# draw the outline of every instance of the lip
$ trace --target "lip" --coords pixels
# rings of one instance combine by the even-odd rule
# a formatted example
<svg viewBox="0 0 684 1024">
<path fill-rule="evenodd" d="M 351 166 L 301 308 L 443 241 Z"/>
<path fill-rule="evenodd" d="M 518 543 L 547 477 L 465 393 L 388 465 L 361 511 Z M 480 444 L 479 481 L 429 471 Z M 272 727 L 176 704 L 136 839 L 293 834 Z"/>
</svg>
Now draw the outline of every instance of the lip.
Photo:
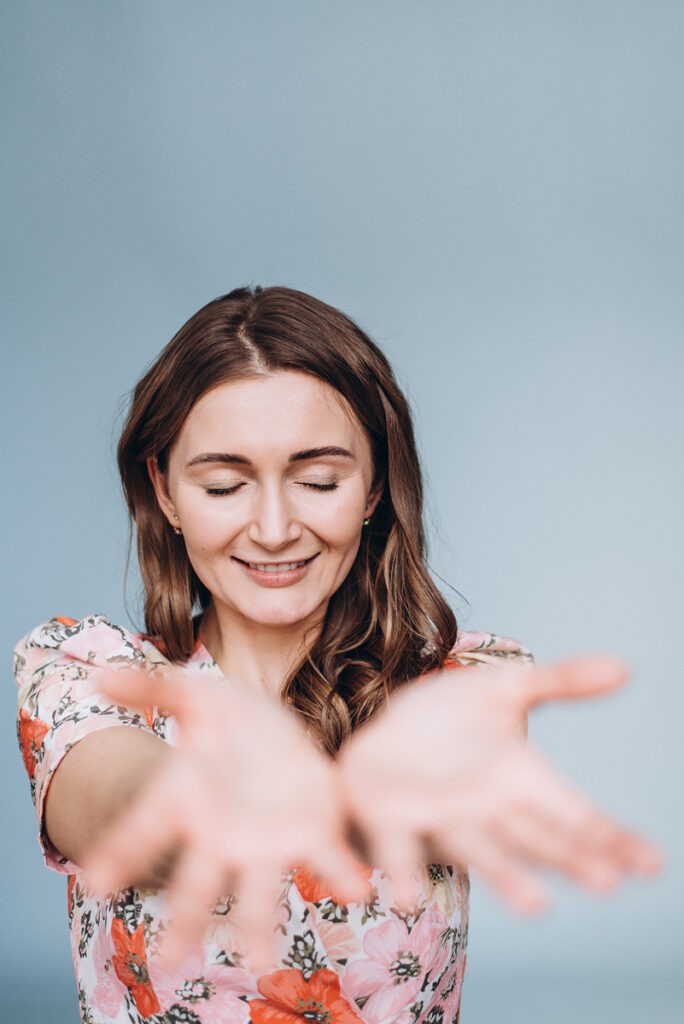
<svg viewBox="0 0 684 1024">
<path fill-rule="evenodd" d="M 247 562 L 238 558 L 234 558 L 242 567 L 249 578 L 261 586 L 268 587 L 282 587 L 291 585 L 302 579 L 306 574 L 310 566 L 317 557 L 318 553 L 305 561 L 305 564 L 296 568 L 283 571 L 271 571 L 267 572 L 251 568 Z M 281 564 L 290 564 L 298 559 L 291 559 Z"/>
</svg>

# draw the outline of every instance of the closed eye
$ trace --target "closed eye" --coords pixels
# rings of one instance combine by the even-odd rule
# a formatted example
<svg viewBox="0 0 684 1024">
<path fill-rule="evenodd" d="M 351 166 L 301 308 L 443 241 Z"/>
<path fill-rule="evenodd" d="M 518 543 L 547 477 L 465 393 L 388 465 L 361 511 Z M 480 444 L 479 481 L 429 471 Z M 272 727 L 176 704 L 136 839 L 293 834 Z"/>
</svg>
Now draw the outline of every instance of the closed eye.
<svg viewBox="0 0 684 1024">
<path fill-rule="evenodd" d="M 206 488 L 206 494 L 213 496 L 223 496 L 232 494 L 238 491 L 241 487 L 245 486 L 243 482 L 229 487 L 210 487 Z"/>
<path fill-rule="evenodd" d="M 243 482 L 229 487 L 210 487 L 206 488 L 206 493 L 211 496 L 227 496 L 235 493 L 246 484 Z M 318 491 L 332 491 L 338 488 L 338 482 L 324 483 L 320 483 L 301 481 L 302 486 Z"/>
</svg>

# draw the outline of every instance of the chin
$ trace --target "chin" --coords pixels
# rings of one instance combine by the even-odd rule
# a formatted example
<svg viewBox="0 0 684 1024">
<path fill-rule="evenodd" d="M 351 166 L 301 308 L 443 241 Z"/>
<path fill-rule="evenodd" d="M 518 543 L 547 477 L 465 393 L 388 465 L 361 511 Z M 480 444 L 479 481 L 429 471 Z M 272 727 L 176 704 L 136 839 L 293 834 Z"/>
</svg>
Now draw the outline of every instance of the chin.
<svg viewBox="0 0 684 1024">
<path fill-rule="evenodd" d="M 272 615 L 270 616 L 257 617 L 248 616 L 248 619 L 256 626 L 274 629 L 290 629 L 304 624 L 308 619 L 297 616 L 285 616 L 287 615 L 277 616 Z"/>
<path fill-rule="evenodd" d="M 292 627 L 305 624 L 322 608 L 321 603 L 308 604 L 294 607 L 286 604 L 280 608 L 256 608 L 252 607 L 244 611 L 245 618 L 261 626 L 271 626 L 275 628 L 284 627 Z"/>
</svg>

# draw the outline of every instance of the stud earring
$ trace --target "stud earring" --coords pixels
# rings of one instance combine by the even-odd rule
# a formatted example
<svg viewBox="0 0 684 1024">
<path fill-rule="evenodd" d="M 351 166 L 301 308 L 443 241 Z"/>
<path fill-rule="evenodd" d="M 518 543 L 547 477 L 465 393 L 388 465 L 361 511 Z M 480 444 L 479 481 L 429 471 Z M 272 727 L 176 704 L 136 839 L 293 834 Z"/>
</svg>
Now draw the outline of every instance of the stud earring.
<svg viewBox="0 0 684 1024">
<path fill-rule="evenodd" d="M 174 533 L 179 536 L 183 535 L 182 534 L 182 529 L 178 526 L 174 526 Z M 177 522 L 179 518 L 177 514 L 173 514 L 173 519 Z"/>
<path fill-rule="evenodd" d="M 370 518 L 365 518 L 363 521 L 363 525 L 364 527 L 368 526 L 370 522 Z"/>
</svg>

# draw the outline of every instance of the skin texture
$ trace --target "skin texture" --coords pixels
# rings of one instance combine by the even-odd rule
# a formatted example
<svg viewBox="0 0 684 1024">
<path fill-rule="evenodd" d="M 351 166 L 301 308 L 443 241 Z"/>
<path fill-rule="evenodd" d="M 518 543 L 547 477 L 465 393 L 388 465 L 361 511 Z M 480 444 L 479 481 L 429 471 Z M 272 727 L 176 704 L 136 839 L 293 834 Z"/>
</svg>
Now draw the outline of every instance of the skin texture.
<svg viewBox="0 0 684 1024">
<path fill-rule="evenodd" d="M 134 800 L 140 789 L 140 780 L 152 780 L 157 772 L 174 753 L 164 741 L 141 730 L 118 727 L 113 727 L 90 734 L 75 744 L 61 762 L 49 786 L 45 807 L 45 827 L 52 844 L 72 861 L 79 864 L 93 843 L 111 821 Z M 159 884 L 164 876 L 149 861 L 144 869 L 132 876 L 137 884 L 151 886 Z"/>
<path fill-rule="evenodd" d="M 330 598 L 349 573 L 360 543 L 363 520 L 373 514 L 382 489 L 374 485 L 369 442 L 336 391 L 309 375 L 287 371 L 222 385 L 205 394 L 192 409 L 171 452 L 167 474 L 161 474 L 154 459 L 147 463 L 160 505 L 171 526 L 181 528 L 187 553 L 197 574 L 213 596 L 202 625 L 202 639 L 227 676 L 278 693 L 291 660 L 301 651 L 305 634 L 315 635 Z M 262 586 L 247 574 L 243 562 L 288 563 L 315 556 L 301 581 L 285 587 Z M 333 446 L 351 453 L 292 461 L 297 453 Z M 190 464 L 205 455 L 221 453 L 242 455 L 250 465 L 215 461 Z M 234 493 L 211 493 L 229 489 Z"/>
<path fill-rule="evenodd" d="M 167 901 L 175 926 L 165 953 L 177 958 L 202 936 L 206 910 L 220 893 L 231 892 L 239 896 L 239 922 L 248 934 L 253 963 L 269 962 L 270 922 L 285 865 L 305 864 L 351 899 L 363 897 L 366 889 L 358 861 L 344 843 L 345 814 L 337 795 L 337 776 L 332 762 L 308 741 L 297 719 L 269 695 L 246 687 L 197 675 L 189 687 L 187 674 L 170 672 L 164 680 L 117 671 L 103 681 L 115 699 L 134 704 L 142 694 L 173 713 L 182 729 L 181 746 L 151 780 L 127 812 L 102 833 L 88 853 L 85 865 L 92 889 L 109 891 L 129 884 L 172 850 L 178 853 L 168 885 Z"/>
<path fill-rule="evenodd" d="M 581 699 L 606 693 L 625 683 L 627 667 L 614 657 L 577 658 L 546 667 L 512 666 L 494 669 L 441 672 L 395 695 L 385 712 L 358 732 L 338 764 L 346 811 L 371 843 L 371 859 L 386 866 L 393 878 L 399 899 L 412 902 L 411 876 L 427 856 L 471 865 L 512 908 L 524 913 L 541 909 L 547 900 L 539 869 L 551 868 L 579 884 L 598 891 L 610 889 L 631 872 L 648 874 L 658 868 L 656 850 L 604 815 L 566 781 L 526 741 L 520 722 L 536 704 L 561 699 Z M 409 746 L 420 753 L 408 760 L 403 753 Z"/>
<path fill-rule="evenodd" d="M 334 764 L 310 743 L 299 722 L 277 699 L 284 676 L 316 631 L 331 597 L 353 565 L 363 526 L 379 499 L 367 440 L 335 391 L 313 378 L 291 371 L 218 386 L 198 401 L 185 422 L 163 475 L 154 459 L 147 464 L 159 504 L 213 598 L 202 622 L 202 638 L 226 677 L 221 682 L 172 671 L 163 679 L 120 670 L 99 677 L 98 687 L 123 704 L 159 704 L 180 722 L 180 747 L 172 750 L 135 730 L 114 729 L 76 744 L 57 770 L 48 795 L 46 825 L 54 844 L 84 868 L 88 885 L 102 892 L 151 878 L 164 882 L 176 921 L 166 951 L 174 961 L 201 936 L 207 907 L 220 892 L 236 892 L 256 968 L 269 962 L 270 915 L 284 865 L 304 864 L 352 898 L 361 896 L 358 861 L 344 839 L 355 833 L 374 864 L 391 872 L 400 900 L 411 901 L 412 874 L 425 858 L 471 864 L 512 907 L 527 913 L 544 904 L 539 872 L 548 867 L 592 889 L 608 888 L 632 873 L 656 870 L 657 852 L 595 808 L 523 741 L 526 710 L 543 701 L 586 697 L 615 688 L 625 679 L 625 667 L 613 659 L 590 658 L 544 667 L 451 670 L 407 686 L 372 723 L 358 731 Z M 295 581 L 274 587 L 248 573 L 243 562 L 287 563 L 317 556 Z M 344 448 L 351 454 L 292 460 L 297 453 L 326 445 Z M 206 453 L 237 453 L 249 462 L 197 461 Z"/>
<path fill-rule="evenodd" d="M 270 917 L 282 865 L 302 862 L 351 898 L 359 898 L 363 886 L 357 874 L 358 862 L 344 844 L 345 826 L 359 832 L 371 863 L 389 871 L 399 901 L 408 905 L 415 899 L 413 875 L 427 858 L 471 865 L 512 909 L 526 914 L 541 910 L 546 900 L 540 872 L 549 868 L 594 891 L 608 890 L 632 874 L 650 874 L 659 868 L 656 850 L 593 806 L 524 741 L 521 716 L 540 702 L 600 695 L 623 684 L 626 667 L 614 658 L 593 656 L 544 667 L 449 670 L 400 691 L 385 710 L 355 735 L 334 765 L 312 748 L 289 713 L 268 695 L 213 680 L 176 675 L 163 680 L 118 671 L 99 681 L 114 699 L 126 703 L 160 703 L 178 718 L 183 732 L 181 748 L 117 821 L 100 836 L 84 867 L 94 889 L 112 890 L 146 869 L 172 846 L 183 851 L 167 893 L 177 919 L 166 953 L 178 960 L 202 932 L 206 906 L 219 891 L 236 891 L 241 905 L 241 921 L 250 936 L 253 963 L 267 965 L 269 958 Z M 306 772 L 306 795 L 298 783 Z M 251 742 L 255 730 L 260 734 L 260 745 Z"/>
</svg>

